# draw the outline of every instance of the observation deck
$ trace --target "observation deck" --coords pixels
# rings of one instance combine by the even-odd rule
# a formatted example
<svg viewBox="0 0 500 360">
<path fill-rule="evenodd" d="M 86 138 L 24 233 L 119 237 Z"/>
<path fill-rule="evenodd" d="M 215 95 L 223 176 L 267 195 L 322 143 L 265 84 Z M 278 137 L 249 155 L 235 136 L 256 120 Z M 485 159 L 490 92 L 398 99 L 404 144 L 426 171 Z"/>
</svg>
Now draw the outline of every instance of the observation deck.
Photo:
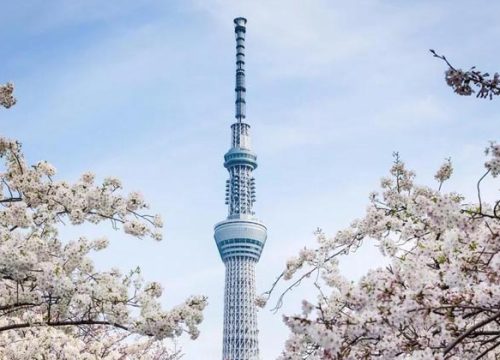
<svg viewBox="0 0 500 360">
<path fill-rule="evenodd" d="M 239 217 L 234 216 L 216 224 L 214 237 L 221 257 L 224 262 L 229 258 L 240 257 L 249 258 L 257 262 L 259 260 L 267 238 L 267 229 L 265 225 L 251 216 L 240 215 Z"/>
<path fill-rule="evenodd" d="M 251 150 L 237 147 L 232 147 L 224 156 L 224 167 L 228 169 L 229 168 L 236 165 L 249 165 L 254 171 L 257 167 L 257 156 Z"/>
</svg>

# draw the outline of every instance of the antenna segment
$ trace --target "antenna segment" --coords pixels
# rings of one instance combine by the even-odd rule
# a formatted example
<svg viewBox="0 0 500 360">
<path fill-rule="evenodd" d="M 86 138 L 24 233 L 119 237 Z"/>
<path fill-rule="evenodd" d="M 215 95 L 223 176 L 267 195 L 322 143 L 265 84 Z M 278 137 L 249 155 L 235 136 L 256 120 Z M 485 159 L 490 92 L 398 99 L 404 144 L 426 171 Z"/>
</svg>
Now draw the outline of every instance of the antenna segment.
<svg viewBox="0 0 500 360">
<path fill-rule="evenodd" d="M 240 122 L 245 118 L 246 102 L 245 97 L 246 93 L 245 80 L 245 44 L 246 26 L 247 19 L 240 17 L 235 19 L 234 18 L 236 41 L 236 85 L 235 89 L 236 95 L 235 108 L 235 118 Z"/>
</svg>

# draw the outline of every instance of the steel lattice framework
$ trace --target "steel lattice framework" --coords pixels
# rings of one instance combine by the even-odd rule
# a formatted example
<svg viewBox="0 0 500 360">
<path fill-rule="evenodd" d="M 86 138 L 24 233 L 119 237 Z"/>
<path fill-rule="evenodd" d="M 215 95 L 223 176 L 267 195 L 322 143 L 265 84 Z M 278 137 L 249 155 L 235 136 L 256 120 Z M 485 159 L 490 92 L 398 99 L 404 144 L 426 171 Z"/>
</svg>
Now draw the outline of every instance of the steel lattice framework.
<svg viewBox="0 0 500 360">
<path fill-rule="evenodd" d="M 250 138 L 250 126 L 245 121 L 245 96 L 246 92 L 245 81 L 245 49 L 246 19 L 242 18 L 234 19 L 236 39 L 236 110 L 235 114 L 236 122 L 231 125 L 232 135 L 231 147 L 224 157 L 224 165 L 230 175 L 226 183 L 226 201 L 229 213 L 227 219 L 215 225 L 215 240 L 222 259 L 226 267 L 224 306 L 223 352 L 222 360 L 257 360 L 259 355 L 258 344 L 258 337 L 257 316 L 255 304 L 255 265 L 259 259 L 267 237 L 267 230 L 263 223 L 256 219 L 253 207 L 255 200 L 255 179 L 251 176 L 257 165 L 257 157 L 251 149 Z"/>
</svg>

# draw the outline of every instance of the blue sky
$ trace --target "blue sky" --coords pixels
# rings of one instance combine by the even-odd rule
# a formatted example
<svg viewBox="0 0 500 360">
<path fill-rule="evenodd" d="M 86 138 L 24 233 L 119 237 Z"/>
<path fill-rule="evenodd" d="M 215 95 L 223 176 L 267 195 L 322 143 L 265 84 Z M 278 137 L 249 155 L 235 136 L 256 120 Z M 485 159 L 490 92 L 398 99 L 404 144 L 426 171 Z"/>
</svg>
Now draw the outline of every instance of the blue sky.
<svg viewBox="0 0 500 360">
<path fill-rule="evenodd" d="M 498 69 L 500 25 L 497 18 L 500 5 L 491 1 L 323 1 L 265 0 L 243 1 L 213 0 L 155 1 L 32 1 L 3 3 L 0 15 L 0 82 L 14 81 L 18 103 L 14 109 L 0 112 L 0 134 L 21 140 L 30 161 L 49 160 L 58 168 L 60 178 L 76 179 L 85 170 L 93 170 L 100 178 L 110 175 L 121 177 L 127 190 L 141 190 L 155 211 L 162 213 L 166 224 L 164 242 L 138 241 L 104 227 L 81 227 L 63 230 L 68 238 L 83 233 L 106 234 L 113 240 L 110 250 L 95 257 L 100 267 L 130 268 L 140 265 L 146 278 L 159 281 L 165 286 L 165 305 L 172 306 L 194 292 L 208 295 L 210 304 L 199 341 L 181 341 L 187 360 L 220 359 L 224 270 L 213 240 L 213 224 L 225 218 L 223 153 L 228 150 L 234 107 L 234 39 L 232 19 L 240 15 L 248 18 L 247 55 L 247 113 L 259 162 L 257 176 L 257 214 L 269 227 L 269 239 L 257 269 L 259 291 L 266 290 L 283 267 L 286 259 L 305 245 L 314 245 L 313 231 L 319 226 L 332 234 L 363 213 L 369 192 L 378 186 L 378 179 L 386 173 L 396 149 L 424 183 L 432 183 L 435 171 L 445 157 L 452 156 L 456 174 L 446 188 L 464 192 L 472 198 L 476 179 L 481 175 L 482 151 L 489 140 L 499 139 L 498 102 L 456 97 L 443 81 L 444 64 L 430 56 L 428 49 L 433 48 L 464 68 L 474 65 L 490 73 Z M 289 296 L 282 311 L 275 315 L 264 309 L 259 316 L 262 359 L 275 359 L 287 334 L 279 314 L 298 311 L 300 300 L 316 296 L 306 285 Z M 355 280 L 368 268 L 383 263 L 376 249 L 367 244 L 360 254 L 341 263 L 346 274 Z M 499 184 L 489 183 L 490 195 Z"/>
</svg>

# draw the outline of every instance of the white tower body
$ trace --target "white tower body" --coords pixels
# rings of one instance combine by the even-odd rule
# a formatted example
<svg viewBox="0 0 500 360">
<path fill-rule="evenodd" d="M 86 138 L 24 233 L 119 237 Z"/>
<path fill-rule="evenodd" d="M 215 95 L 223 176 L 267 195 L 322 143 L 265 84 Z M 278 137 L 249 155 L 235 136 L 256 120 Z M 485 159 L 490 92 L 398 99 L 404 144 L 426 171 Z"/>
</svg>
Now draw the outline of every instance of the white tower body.
<svg viewBox="0 0 500 360">
<path fill-rule="evenodd" d="M 259 355 L 258 338 L 257 313 L 255 303 L 255 266 L 259 259 L 267 237 L 267 230 L 263 223 L 255 218 L 253 208 L 255 200 L 255 179 L 251 176 L 257 165 L 257 156 L 251 151 L 250 126 L 245 121 L 245 96 L 246 92 L 245 83 L 245 47 L 246 19 L 242 18 L 235 19 L 236 47 L 236 122 L 231 125 L 232 135 L 231 147 L 224 157 L 224 165 L 229 173 L 229 178 L 226 183 L 226 203 L 228 207 L 228 215 L 227 219 L 215 225 L 215 240 L 220 254 L 226 268 L 224 306 L 223 349 L 222 360 L 257 360 Z"/>
</svg>

